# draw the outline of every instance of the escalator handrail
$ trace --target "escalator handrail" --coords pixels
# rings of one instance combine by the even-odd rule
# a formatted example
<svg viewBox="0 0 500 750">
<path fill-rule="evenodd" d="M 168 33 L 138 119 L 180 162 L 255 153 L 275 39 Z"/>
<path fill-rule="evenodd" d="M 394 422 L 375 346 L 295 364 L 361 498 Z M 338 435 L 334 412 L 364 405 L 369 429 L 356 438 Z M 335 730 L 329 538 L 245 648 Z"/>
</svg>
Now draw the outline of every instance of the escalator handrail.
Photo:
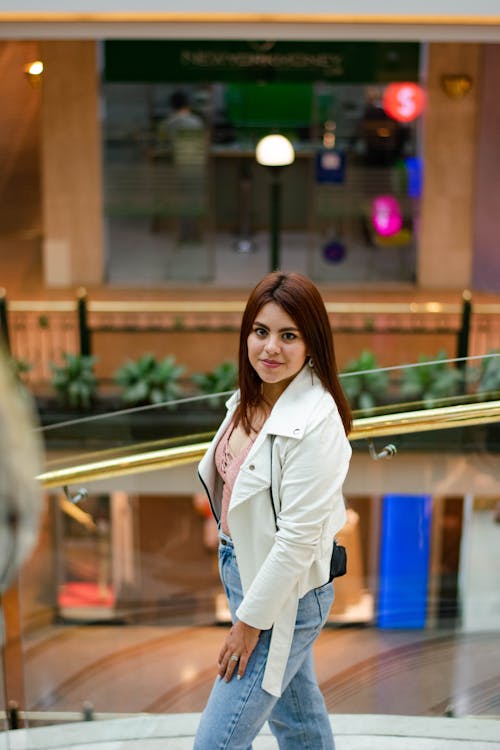
<svg viewBox="0 0 500 750">
<path fill-rule="evenodd" d="M 84 481 L 91 481 L 161 469 L 198 462 L 204 454 L 209 444 L 206 440 L 187 445 L 163 447 L 154 447 L 138 444 L 134 453 L 130 455 L 130 447 L 126 448 L 121 455 L 119 453 L 100 460 L 89 461 L 76 465 L 47 471 L 36 477 L 44 488 L 52 488 Z M 423 432 L 492 423 L 500 421 L 500 400 L 440 407 L 437 408 L 360 418 L 354 420 L 350 440 L 373 439 L 377 437 Z"/>
</svg>

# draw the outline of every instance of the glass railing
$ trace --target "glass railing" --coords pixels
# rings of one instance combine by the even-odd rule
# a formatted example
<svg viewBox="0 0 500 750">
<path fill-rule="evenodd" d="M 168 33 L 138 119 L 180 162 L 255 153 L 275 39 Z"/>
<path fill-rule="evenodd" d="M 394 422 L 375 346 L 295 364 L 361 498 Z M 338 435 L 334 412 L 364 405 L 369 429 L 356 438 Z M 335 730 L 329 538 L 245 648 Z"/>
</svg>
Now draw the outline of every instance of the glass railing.
<svg viewBox="0 0 500 750">
<path fill-rule="evenodd" d="M 44 508 L 38 544 L 3 603 L 7 627 L 5 701 L 10 724 L 30 727 L 145 714 L 183 714 L 202 710 L 215 675 L 215 658 L 229 618 L 216 564 L 216 528 L 196 474 L 196 464 L 220 418 L 222 410 L 194 401 L 152 409 L 133 410 L 44 429 L 46 463 L 41 478 Z M 500 625 L 500 595 L 498 586 L 500 517 L 500 404 L 498 388 L 477 389 L 487 359 L 466 361 L 468 376 L 452 362 L 460 377 L 449 377 L 449 394 L 435 385 L 424 400 L 408 388 L 403 392 L 404 372 L 389 370 L 368 373 L 391 378 L 392 393 L 376 391 L 373 401 L 357 412 L 352 434 L 353 460 L 344 488 L 349 520 L 339 537 L 348 548 L 349 575 L 335 582 L 335 603 L 315 651 L 320 684 L 330 713 L 429 716 L 498 716 Z M 45 748 L 36 734 L 25 735 L 26 748 Z M 365 379 L 358 392 L 377 384 Z"/>
<path fill-rule="evenodd" d="M 64 410 L 59 410 L 57 422 L 53 423 L 49 415 L 44 415 L 48 423 L 39 428 L 45 443 L 47 454 L 47 470 L 61 469 L 111 457 L 117 458 L 149 450 L 203 442 L 211 437 L 225 413 L 225 402 L 232 392 L 202 396 L 197 395 L 160 404 L 134 407 L 104 414 L 100 413 L 80 418 L 64 419 Z M 484 403 L 500 398 L 500 353 L 494 352 L 487 355 L 462 359 L 432 359 L 404 366 L 367 369 L 363 358 L 359 358 L 353 371 L 341 373 L 341 381 L 354 410 L 355 423 L 352 437 L 356 438 L 361 425 L 366 425 L 370 431 L 387 415 L 422 411 L 430 421 L 434 409 L 470 404 L 470 414 L 477 409 L 479 414 Z M 415 422 L 409 430 L 412 417 L 402 417 L 402 432 L 416 431 Z M 441 421 L 443 412 L 437 412 L 436 420 Z M 429 423 L 429 429 L 435 429 L 435 424 Z"/>
</svg>

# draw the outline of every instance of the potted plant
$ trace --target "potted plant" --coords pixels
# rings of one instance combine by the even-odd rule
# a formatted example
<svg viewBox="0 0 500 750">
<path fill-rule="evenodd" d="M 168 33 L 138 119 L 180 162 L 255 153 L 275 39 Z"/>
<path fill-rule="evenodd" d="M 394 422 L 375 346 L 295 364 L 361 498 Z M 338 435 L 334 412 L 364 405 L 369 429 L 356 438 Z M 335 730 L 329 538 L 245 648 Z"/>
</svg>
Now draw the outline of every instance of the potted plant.
<svg viewBox="0 0 500 750">
<path fill-rule="evenodd" d="M 159 361 L 153 355 L 148 352 L 135 361 L 130 360 L 117 370 L 114 377 L 115 382 L 123 388 L 122 397 L 125 404 L 130 405 L 157 404 L 174 401 L 183 395 L 183 390 L 179 382 L 185 371 L 184 367 L 177 364 L 174 356 L 170 355 Z"/>
<path fill-rule="evenodd" d="M 88 409 L 95 400 L 97 393 L 97 379 L 93 371 L 96 361 L 96 357 L 78 354 L 64 353 L 63 358 L 64 362 L 61 366 L 51 362 L 51 369 L 53 373 L 51 384 L 58 394 L 63 404 L 75 409 Z"/>
<path fill-rule="evenodd" d="M 24 384 L 24 376 L 32 369 L 32 365 L 25 360 L 16 358 L 11 355 L 8 359 L 9 366 L 17 381 Z"/>
<path fill-rule="evenodd" d="M 491 350 L 481 361 L 479 368 L 477 368 L 477 383 L 476 390 L 479 400 L 486 400 L 488 396 L 498 397 L 500 390 L 500 350 Z"/>
<path fill-rule="evenodd" d="M 69 353 L 62 353 L 63 364 L 51 363 L 52 377 L 50 383 L 57 395 L 43 394 L 36 394 L 36 402 L 41 426 L 48 429 L 42 434 L 47 448 L 64 449 L 75 445 L 79 448 L 90 443 L 94 447 L 96 436 L 103 437 L 101 429 L 84 418 L 101 409 L 98 399 L 98 382 L 93 369 L 97 359 L 92 356 Z"/>
<path fill-rule="evenodd" d="M 204 373 L 193 373 L 192 380 L 200 393 L 211 397 L 207 399 L 208 405 L 213 408 L 217 408 L 222 406 L 226 397 L 214 395 L 236 390 L 238 376 L 236 363 L 230 361 L 226 361 L 217 366 L 213 371 Z"/>
<path fill-rule="evenodd" d="M 424 408 L 431 408 L 438 405 L 440 400 L 457 394 L 464 379 L 463 373 L 450 365 L 447 361 L 447 353 L 442 349 L 433 359 L 422 355 L 418 358 L 419 365 L 406 368 L 403 372 L 400 387 L 402 396 L 412 401 L 422 401 Z"/>
<path fill-rule="evenodd" d="M 382 403 L 388 388 L 389 380 L 386 372 L 380 371 L 374 354 L 368 350 L 363 350 L 358 358 L 350 361 L 341 373 L 341 381 L 343 389 L 353 409 L 358 409 L 368 414 L 373 411 L 376 405 Z"/>
<path fill-rule="evenodd" d="M 199 408 L 198 404 L 193 405 L 189 399 L 182 400 L 180 404 L 176 403 L 185 393 L 181 380 L 186 368 L 177 363 L 174 356 L 170 355 L 158 361 L 153 354 L 147 353 L 134 361 L 130 360 L 117 370 L 114 376 L 115 383 L 122 387 L 121 400 L 128 406 L 154 406 L 158 408 L 141 409 L 133 413 L 118 415 L 114 418 L 115 424 L 123 423 L 123 430 L 131 441 L 145 441 L 169 438 L 184 438 L 188 435 L 203 433 L 213 429 L 213 418 L 206 424 L 206 407 Z"/>
</svg>

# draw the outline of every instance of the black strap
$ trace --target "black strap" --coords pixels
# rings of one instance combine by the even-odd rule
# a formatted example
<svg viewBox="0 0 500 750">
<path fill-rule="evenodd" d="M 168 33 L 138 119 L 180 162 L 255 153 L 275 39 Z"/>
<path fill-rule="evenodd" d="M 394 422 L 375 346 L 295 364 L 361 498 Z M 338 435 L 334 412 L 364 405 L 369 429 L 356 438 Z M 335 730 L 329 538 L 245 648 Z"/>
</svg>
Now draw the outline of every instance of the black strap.
<svg viewBox="0 0 500 750">
<path fill-rule="evenodd" d="M 273 463 L 273 450 L 275 435 L 271 435 L 271 449 L 270 472 L 270 495 L 272 507 L 276 528 L 278 528 L 277 523 L 277 515 L 276 506 L 274 500 L 272 484 L 273 482 L 273 473 L 272 469 Z"/>
</svg>

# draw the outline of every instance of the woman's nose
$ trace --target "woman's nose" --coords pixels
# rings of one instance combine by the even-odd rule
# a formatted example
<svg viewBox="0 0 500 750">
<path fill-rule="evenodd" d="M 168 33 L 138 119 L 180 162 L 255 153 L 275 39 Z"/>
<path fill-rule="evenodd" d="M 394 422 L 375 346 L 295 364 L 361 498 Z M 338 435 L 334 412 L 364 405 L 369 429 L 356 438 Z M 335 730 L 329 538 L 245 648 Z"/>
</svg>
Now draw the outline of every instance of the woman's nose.
<svg viewBox="0 0 500 750">
<path fill-rule="evenodd" d="M 265 347 L 266 351 L 271 352 L 275 352 L 279 351 L 280 347 L 279 339 L 278 338 L 273 336 L 269 336 L 268 340 L 266 341 L 266 345 Z"/>
</svg>

